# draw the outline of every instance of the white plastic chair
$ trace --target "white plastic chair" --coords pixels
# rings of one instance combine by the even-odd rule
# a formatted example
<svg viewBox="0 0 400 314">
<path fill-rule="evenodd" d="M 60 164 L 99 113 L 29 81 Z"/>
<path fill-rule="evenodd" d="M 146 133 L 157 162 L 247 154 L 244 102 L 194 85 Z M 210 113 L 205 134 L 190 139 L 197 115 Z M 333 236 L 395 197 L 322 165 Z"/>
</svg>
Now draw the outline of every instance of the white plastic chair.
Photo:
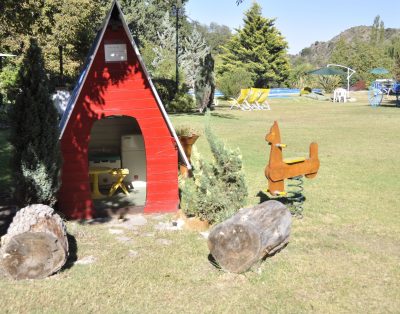
<svg viewBox="0 0 400 314">
<path fill-rule="evenodd" d="M 344 101 L 342 102 L 347 102 L 347 90 L 343 88 L 338 88 L 334 90 L 333 101 L 334 102 L 339 102 Z"/>
</svg>

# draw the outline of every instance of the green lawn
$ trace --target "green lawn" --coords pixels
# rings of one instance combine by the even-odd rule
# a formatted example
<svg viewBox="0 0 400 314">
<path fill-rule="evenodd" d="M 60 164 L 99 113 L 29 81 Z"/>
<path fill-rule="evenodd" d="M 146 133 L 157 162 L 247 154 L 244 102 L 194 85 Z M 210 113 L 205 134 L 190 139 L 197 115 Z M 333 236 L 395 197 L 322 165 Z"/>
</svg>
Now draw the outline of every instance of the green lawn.
<svg viewBox="0 0 400 314">
<path fill-rule="evenodd" d="M 147 216 L 148 224 L 130 230 L 107 224 L 83 225 L 73 222 L 68 222 L 69 232 L 76 238 L 78 259 L 87 256 L 94 256 L 97 261 L 88 265 L 75 265 L 45 280 L 14 282 L 0 278 L 1 312 L 36 312 L 59 313 L 95 312 L 108 313 L 301 313 L 399 313 L 400 305 L 400 175 L 400 109 L 391 105 L 375 108 L 369 107 L 365 94 L 356 94 L 357 103 L 336 104 L 298 98 L 291 100 L 271 100 L 272 111 L 243 112 L 220 105 L 210 119 L 215 133 L 231 147 L 239 147 L 243 155 L 243 162 L 250 193 L 249 204 L 259 203 L 258 193 L 267 189 L 264 171 L 268 158 L 269 148 L 263 138 L 275 119 L 279 121 L 283 142 L 289 145 L 284 152 L 285 157 L 307 155 L 310 141 L 318 141 L 321 166 L 317 178 L 305 181 L 304 219 L 293 219 L 291 242 L 283 251 L 242 275 L 224 273 L 215 269 L 208 260 L 207 242 L 196 232 L 184 231 L 160 231 L 153 227 L 160 223 L 159 216 Z M 203 129 L 204 117 L 197 115 L 172 115 L 174 125 L 186 123 Z M 211 158 L 204 136 L 197 142 L 197 149 L 207 158 Z M 109 228 L 125 230 L 122 235 L 111 234 Z M 165 216 L 161 221 L 166 221 L 171 216 Z"/>
</svg>

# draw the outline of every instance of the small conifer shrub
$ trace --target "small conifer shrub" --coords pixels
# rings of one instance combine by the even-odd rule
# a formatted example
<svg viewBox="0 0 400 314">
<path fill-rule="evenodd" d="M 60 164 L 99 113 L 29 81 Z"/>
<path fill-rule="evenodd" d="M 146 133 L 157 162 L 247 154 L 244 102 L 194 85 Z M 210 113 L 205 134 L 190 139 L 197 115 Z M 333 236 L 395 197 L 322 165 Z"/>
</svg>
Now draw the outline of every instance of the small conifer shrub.
<svg viewBox="0 0 400 314">
<path fill-rule="evenodd" d="M 21 206 L 38 203 L 53 206 L 56 202 L 56 194 L 60 186 L 59 175 L 61 160 L 58 139 L 59 133 L 57 112 L 51 100 L 48 88 L 48 81 L 44 66 L 42 52 L 35 39 L 31 39 L 30 44 L 18 74 L 17 82 L 19 89 L 15 104 L 11 109 L 10 116 L 11 131 L 10 136 L 10 141 L 13 147 L 12 166 L 15 185 L 15 200 Z"/>
<path fill-rule="evenodd" d="M 194 149 L 192 153 L 193 177 L 180 181 L 181 195 L 181 207 L 187 216 L 196 216 L 202 219 L 207 220 L 211 223 L 218 223 L 225 220 L 235 214 L 238 210 L 244 206 L 248 195 L 247 187 L 242 167 L 242 161 L 239 149 L 233 150 L 228 147 L 219 139 L 215 135 L 208 124 L 205 129 L 206 138 L 210 146 L 214 161 L 210 162 L 201 157 L 199 153 Z"/>
</svg>

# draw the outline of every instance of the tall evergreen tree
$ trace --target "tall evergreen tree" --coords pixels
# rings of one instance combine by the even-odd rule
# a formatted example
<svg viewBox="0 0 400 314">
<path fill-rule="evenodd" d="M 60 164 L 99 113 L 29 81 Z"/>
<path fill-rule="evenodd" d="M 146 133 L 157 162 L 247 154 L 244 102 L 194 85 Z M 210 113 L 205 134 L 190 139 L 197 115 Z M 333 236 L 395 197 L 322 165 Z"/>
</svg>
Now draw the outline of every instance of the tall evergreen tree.
<svg viewBox="0 0 400 314">
<path fill-rule="evenodd" d="M 170 62 L 175 62 L 175 41 L 176 31 L 171 22 L 170 17 L 167 11 L 162 18 L 161 23 L 160 32 L 157 32 L 157 45 L 153 49 L 155 56 L 154 60 L 152 62 L 152 66 L 155 68 L 159 68 L 163 62 L 166 62 L 166 60 L 173 60 Z"/>
<path fill-rule="evenodd" d="M 286 80 L 289 74 L 289 60 L 287 54 L 288 45 L 284 38 L 279 31 L 274 25 L 275 19 L 264 18 L 261 14 L 261 6 L 255 2 L 250 9 L 245 14 L 244 23 L 244 27 L 237 32 L 223 48 L 222 63 L 218 71 L 221 75 L 225 72 L 229 72 L 238 67 L 244 68 L 252 74 L 253 82 L 254 87 L 265 87 L 269 85 L 278 85 Z"/>
<path fill-rule="evenodd" d="M 214 68 L 214 60 L 210 52 L 205 57 L 200 60 L 199 69 L 197 73 L 195 84 L 195 90 L 196 104 L 199 112 L 204 112 L 208 108 L 212 106 L 214 98 L 215 87 Z"/>
<path fill-rule="evenodd" d="M 58 139 L 59 132 L 58 128 L 57 113 L 49 96 L 47 75 L 44 69 L 44 62 L 41 50 L 35 39 L 31 39 L 30 44 L 22 63 L 17 79 L 20 92 L 17 96 L 15 104 L 12 109 L 10 118 L 12 126 L 11 130 L 10 141 L 13 147 L 12 167 L 15 178 L 15 197 L 20 206 L 24 206 L 29 204 L 40 203 L 52 206 L 56 203 L 56 194 L 60 186 L 59 173 L 61 160 Z"/>
<path fill-rule="evenodd" d="M 196 77 L 201 60 L 203 60 L 206 55 L 210 50 L 200 32 L 199 32 L 195 26 L 190 37 L 184 39 L 184 48 L 182 56 L 182 68 L 185 74 L 185 78 L 186 84 L 192 88 L 194 88 Z"/>
</svg>

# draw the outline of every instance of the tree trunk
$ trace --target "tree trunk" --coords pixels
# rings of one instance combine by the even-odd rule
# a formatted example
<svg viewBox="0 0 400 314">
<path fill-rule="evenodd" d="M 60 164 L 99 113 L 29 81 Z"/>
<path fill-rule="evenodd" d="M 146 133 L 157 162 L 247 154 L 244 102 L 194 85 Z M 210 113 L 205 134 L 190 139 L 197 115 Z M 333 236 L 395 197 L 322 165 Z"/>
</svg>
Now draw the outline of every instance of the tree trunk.
<svg viewBox="0 0 400 314">
<path fill-rule="evenodd" d="M 256 262 L 264 257 L 274 254 L 288 243 L 291 227 L 291 215 L 287 207 L 278 201 L 270 200 L 250 208 L 243 208 L 237 214 L 225 221 L 215 226 L 211 231 L 208 238 L 208 246 L 213 257 L 223 269 L 230 272 L 239 273 L 246 271 Z"/>
<path fill-rule="evenodd" d="M 12 223 L 9 228 L 7 234 L 1 238 L 0 261 L 6 274 L 13 279 L 31 279 L 44 278 L 58 271 L 65 263 L 68 256 L 68 242 L 67 238 L 66 227 L 59 215 L 55 213 L 53 209 L 45 205 L 39 204 L 35 204 L 24 208 L 19 211 L 14 218 Z"/>
</svg>

